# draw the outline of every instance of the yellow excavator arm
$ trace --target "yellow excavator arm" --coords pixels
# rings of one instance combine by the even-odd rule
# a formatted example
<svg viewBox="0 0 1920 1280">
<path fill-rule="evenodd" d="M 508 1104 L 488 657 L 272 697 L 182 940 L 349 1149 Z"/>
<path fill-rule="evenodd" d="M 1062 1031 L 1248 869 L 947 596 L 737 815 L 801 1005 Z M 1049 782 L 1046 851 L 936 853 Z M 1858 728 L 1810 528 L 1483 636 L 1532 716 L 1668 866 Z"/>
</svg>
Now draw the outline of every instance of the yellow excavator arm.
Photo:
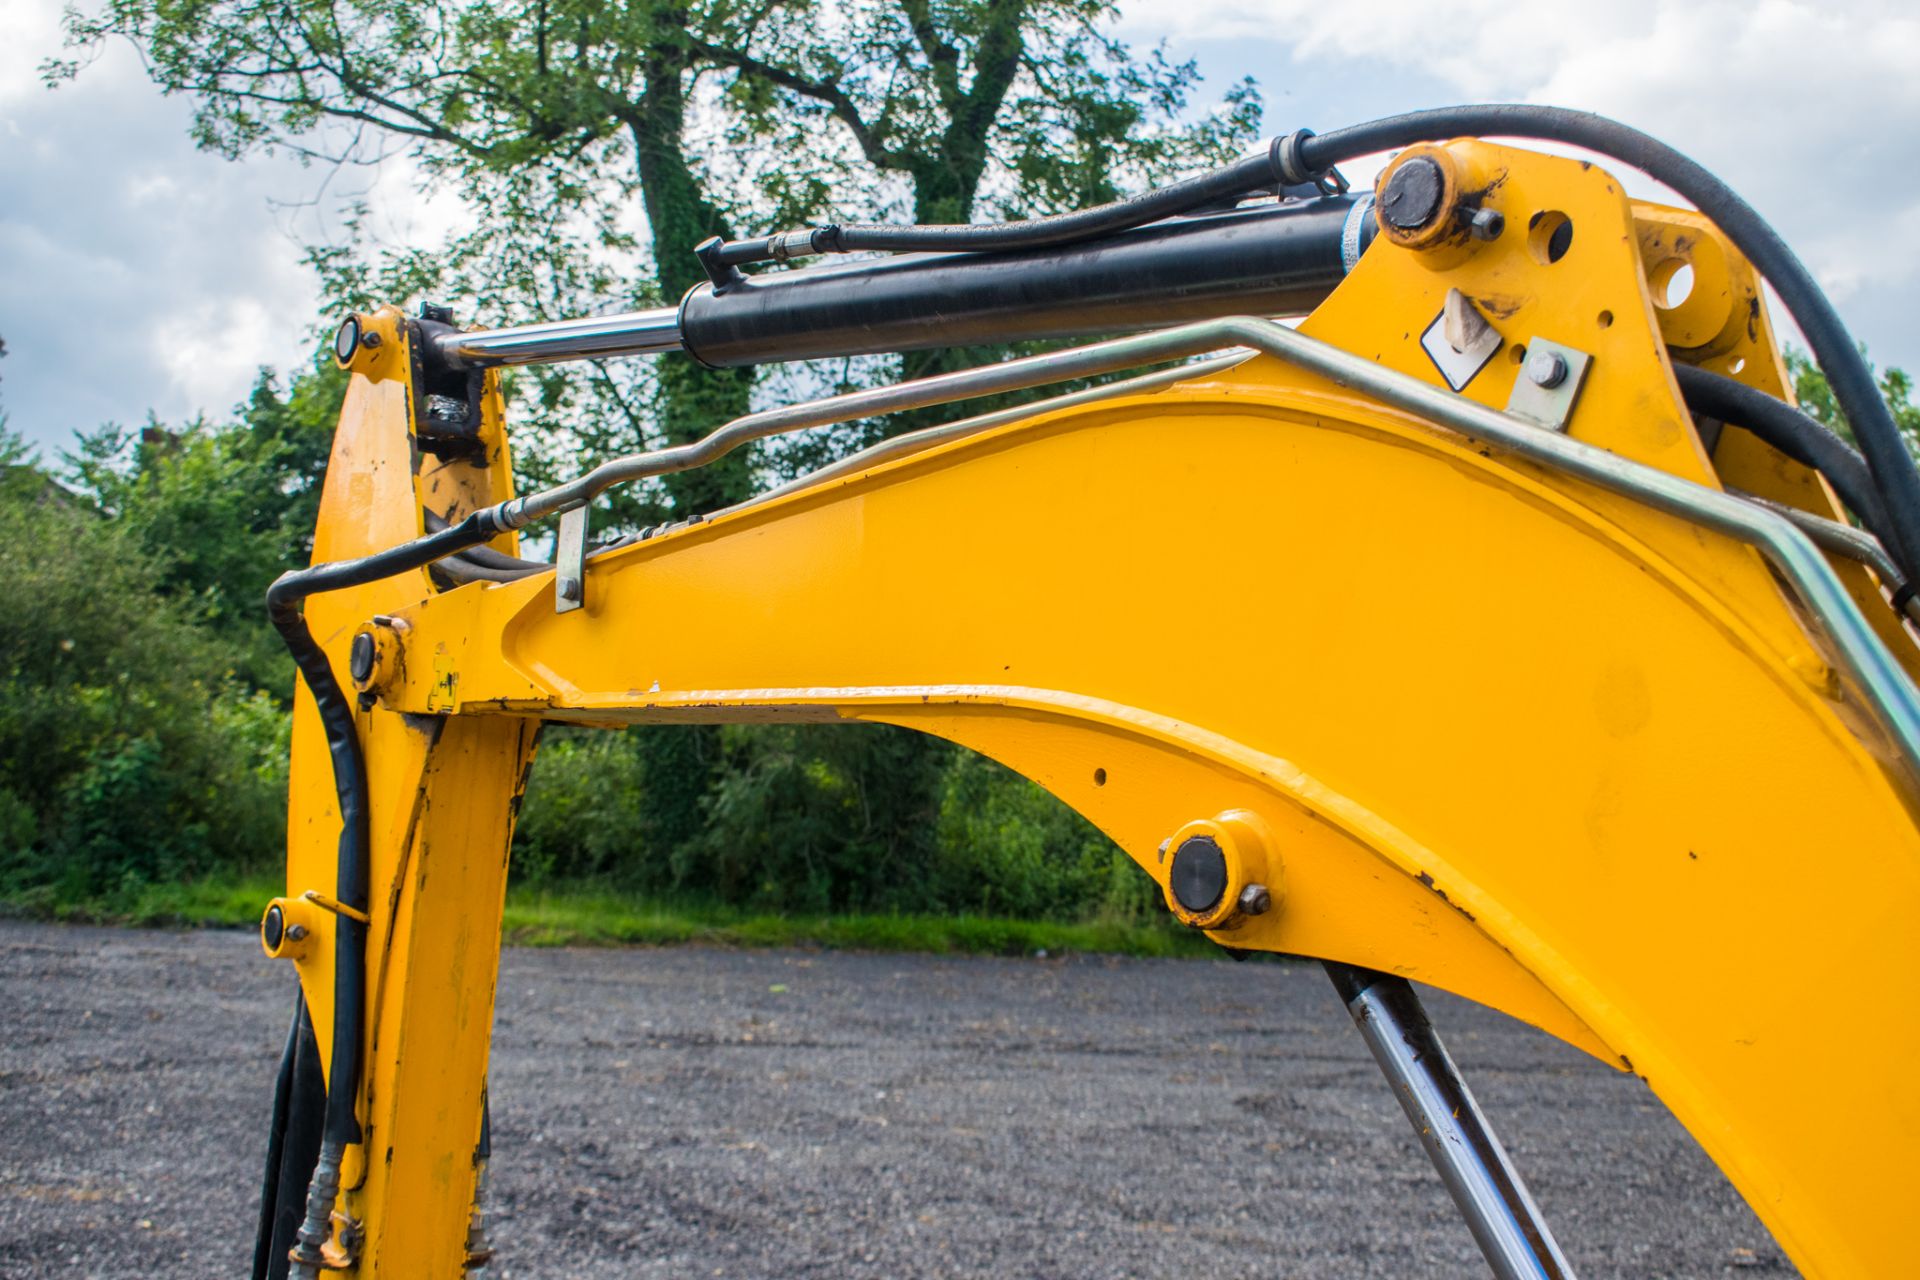
<svg viewBox="0 0 1920 1280">
<path fill-rule="evenodd" d="M 1808 1276 L 1894 1276 L 1906 1265 L 1905 1205 L 1920 1176 L 1920 1112 L 1909 1086 L 1920 1043 L 1908 976 L 1920 967 L 1916 651 L 1896 541 L 1849 522 L 1828 481 L 1758 419 L 1699 412 L 1698 370 L 1785 410 L 1789 392 L 1753 261 L 1707 214 L 1630 201 L 1605 168 L 1461 137 L 1405 148 L 1360 200 L 1308 165 L 1354 246 L 1297 329 L 1211 300 L 1211 319 L 1174 307 L 1152 332 L 753 415 L 693 446 L 636 456 L 552 493 L 515 498 L 497 368 L 558 339 L 533 329 L 469 335 L 383 309 L 351 318 L 336 352 L 353 374 L 326 482 L 311 574 L 276 598 L 276 621 L 311 638 L 295 725 L 287 894 L 270 905 L 263 940 L 297 969 L 306 1010 L 295 1039 L 326 1076 L 327 1118 L 284 1135 L 280 1185 L 269 1175 L 270 1268 L 392 1277 L 454 1276 L 484 1264 L 485 1081 L 510 830 L 541 725 L 872 720 L 914 728 L 978 750 L 1036 781 L 1099 826 L 1164 888 L 1170 910 L 1226 947 L 1326 960 L 1499 1275 L 1567 1275 L 1564 1260 L 1420 1016 L 1408 978 L 1487 1003 L 1639 1076 L 1700 1142 Z M 1133 378 L 909 435 L 750 502 L 594 553 L 588 545 L 591 497 L 609 484 L 694 464 L 771 432 L 1128 370 Z M 562 514 L 554 566 L 519 560 L 518 526 Z M 467 393 L 457 436 L 439 414 L 449 367 Z M 721 261 L 702 306 L 750 294 Z M 1667 292 L 1680 266 L 1693 276 L 1684 301 Z"/>
</svg>

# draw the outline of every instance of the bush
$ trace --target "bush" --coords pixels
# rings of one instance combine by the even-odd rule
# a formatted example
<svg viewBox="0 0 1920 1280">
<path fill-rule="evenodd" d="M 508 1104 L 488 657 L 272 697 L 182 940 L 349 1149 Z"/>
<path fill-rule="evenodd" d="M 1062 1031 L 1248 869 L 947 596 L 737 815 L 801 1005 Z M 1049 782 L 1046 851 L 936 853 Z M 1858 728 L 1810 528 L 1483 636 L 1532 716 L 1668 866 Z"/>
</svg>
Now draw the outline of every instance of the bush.
<svg viewBox="0 0 1920 1280">
<path fill-rule="evenodd" d="M 161 593 L 159 565 L 117 528 L 56 486 L 10 484 L 0 499 L 0 579 L 7 583 L 8 605 L 0 619 L 0 890 L 56 885 L 70 897 L 119 892 L 127 884 L 163 880 L 278 857 L 283 829 L 286 716 L 271 700 L 242 689 L 230 675 L 227 649 L 204 630 L 194 605 Z"/>
<path fill-rule="evenodd" d="M 643 750 L 639 734 L 674 735 L 695 746 L 705 738 L 670 726 L 618 733 L 567 729 L 548 731 L 521 812 L 513 856 L 517 882 L 536 887 L 591 880 L 656 897 L 793 914 L 836 912 L 962 912 L 1033 918 L 1138 918 L 1155 913 L 1159 899 L 1152 881 L 1098 829 L 1033 782 L 974 753 L 905 729 L 868 725 L 735 726 L 719 735 L 725 759 L 703 804 L 705 821 L 693 839 L 674 845 L 663 836 L 650 806 L 646 767 L 676 758 L 657 744 Z"/>
<path fill-rule="evenodd" d="M 1108 914 L 1131 918 L 1146 913 L 1158 900 L 1151 879 L 1094 825 L 1032 781 L 978 754 L 958 750 L 945 777 L 937 831 L 936 896 L 946 908 L 1030 918 L 1080 918 L 1090 914 Z"/>
<path fill-rule="evenodd" d="M 596 878 L 651 891 L 668 887 L 671 875 L 662 858 L 649 863 L 643 829 L 647 808 L 639 758 L 632 733 L 557 727 L 544 731 L 515 832 L 511 871 L 516 881 L 531 884 Z"/>
</svg>

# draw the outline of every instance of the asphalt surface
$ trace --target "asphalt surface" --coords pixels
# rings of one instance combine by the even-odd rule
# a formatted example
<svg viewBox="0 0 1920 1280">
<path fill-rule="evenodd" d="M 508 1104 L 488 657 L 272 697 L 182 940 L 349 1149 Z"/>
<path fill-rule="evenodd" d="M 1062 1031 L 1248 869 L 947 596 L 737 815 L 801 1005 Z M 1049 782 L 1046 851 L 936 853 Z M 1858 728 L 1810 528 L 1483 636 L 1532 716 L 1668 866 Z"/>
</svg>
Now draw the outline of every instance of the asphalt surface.
<svg viewBox="0 0 1920 1280">
<path fill-rule="evenodd" d="M 1306 1277 L 1486 1275 L 1475 1248 L 1322 973 L 1299 963 L 949 958 L 686 949 L 510 951 L 504 959 L 493 1070 L 496 1277 Z M 246 1275 L 271 1081 L 292 998 L 290 973 L 262 959 L 251 934 L 135 932 L 0 922 L 0 1277 Z M 1498 1014 L 1435 995 L 1428 1006 L 1583 1278 L 1792 1274 L 1777 1247 L 1706 1157 L 1640 1084 Z"/>
</svg>

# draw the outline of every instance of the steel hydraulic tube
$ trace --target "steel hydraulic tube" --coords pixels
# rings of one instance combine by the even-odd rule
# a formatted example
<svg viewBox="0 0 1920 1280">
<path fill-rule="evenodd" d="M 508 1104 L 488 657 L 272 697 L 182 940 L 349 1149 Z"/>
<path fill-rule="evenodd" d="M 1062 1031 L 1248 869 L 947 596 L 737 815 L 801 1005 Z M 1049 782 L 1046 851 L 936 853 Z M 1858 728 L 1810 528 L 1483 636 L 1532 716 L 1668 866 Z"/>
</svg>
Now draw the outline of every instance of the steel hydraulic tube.
<svg viewBox="0 0 1920 1280">
<path fill-rule="evenodd" d="M 1329 961 L 1324 966 L 1464 1218 L 1498 1280 L 1572 1280 L 1573 1272 L 1539 1210 L 1431 1024 L 1416 993 L 1404 979 Z"/>
</svg>

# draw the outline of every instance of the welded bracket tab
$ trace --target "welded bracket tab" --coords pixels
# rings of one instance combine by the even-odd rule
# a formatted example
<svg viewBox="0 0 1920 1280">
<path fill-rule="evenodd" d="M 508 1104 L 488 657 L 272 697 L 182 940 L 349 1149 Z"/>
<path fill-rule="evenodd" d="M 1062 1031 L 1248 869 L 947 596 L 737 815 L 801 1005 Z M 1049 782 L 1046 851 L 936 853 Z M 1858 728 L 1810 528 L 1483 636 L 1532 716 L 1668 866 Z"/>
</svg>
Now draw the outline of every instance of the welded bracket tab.
<svg viewBox="0 0 1920 1280">
<path fill-rule="evenodd" d="M 564 613 L 581 608 L 584 604 L 584 563 L 587 547 L 590 507 L 584 504 L 562 513 L 556 550 L 555 613 Z"/>
<path fill-rule="evenodd" d="M 1516 379 L 1506 407 L 1508 413 L 1553 431 L 1564 432 L 1592 363 L 1589 354 L 1537 337 L 1528 346 L 1520 374 Z"/>
</svg>

